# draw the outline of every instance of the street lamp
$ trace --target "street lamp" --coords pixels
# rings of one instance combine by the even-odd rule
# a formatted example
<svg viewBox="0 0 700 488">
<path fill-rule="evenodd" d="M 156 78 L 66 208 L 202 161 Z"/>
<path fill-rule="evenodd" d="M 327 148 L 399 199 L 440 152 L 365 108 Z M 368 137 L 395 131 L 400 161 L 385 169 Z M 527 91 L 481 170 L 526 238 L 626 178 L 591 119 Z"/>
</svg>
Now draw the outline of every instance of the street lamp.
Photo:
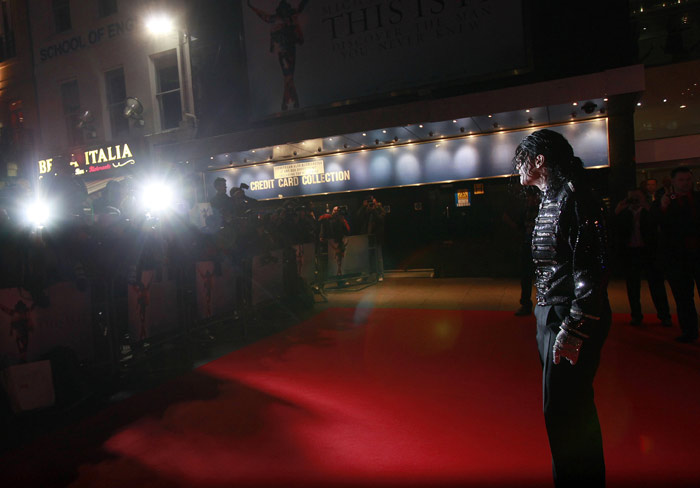
<svg viewBox="0 0 700 488">
<path fill-rule="evenodd" d="M 148 31 L 155 37 L 161 37 L 176 32 L 177 36 L 177 57 L 180 76 L 180 84 L 182 88 L 183 112 L 183 116 L 190 119 L 196 124 L 192 78 L 190 43 L 191 39 L 186 27 L 178 27 L 172 17 L 164 13 L 153 13 L 145 21 L 145 25 Z"/>
<path fill-rule="evenodd" d="M 174 30 L 174 24 L 173 19 L 163 14 L 155 14 L 146 19 L 145 25 L 148 31 L 157 36 L 167 34 Z"/>
</svg>

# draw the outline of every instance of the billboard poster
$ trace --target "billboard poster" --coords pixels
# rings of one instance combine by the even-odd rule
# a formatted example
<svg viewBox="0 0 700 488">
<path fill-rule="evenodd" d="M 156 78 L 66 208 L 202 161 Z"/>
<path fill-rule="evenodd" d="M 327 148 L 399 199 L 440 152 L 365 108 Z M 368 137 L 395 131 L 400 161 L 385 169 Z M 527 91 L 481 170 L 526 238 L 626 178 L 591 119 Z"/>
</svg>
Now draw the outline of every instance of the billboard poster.
<svg viewBox="0 0 700 488">
<path fill-rule="evenodd" d="M 94 341 L 91 318 L 91 299 L 89 290 L 83 291 L 78 290 L 73 282 L 59 282 L 45 289 L 49 306 L 41 307 L 35 304 L 28 291 L 16 288 L 0 290 L 0 364 L 13 364 L 36 361 L 55 347 L 66 347 L 75 352 L 79 360 L 91 360 L 94 355 Z"/>
<path fill-rule="evenodd" d="M 244 167 L 235 167 L 207 173 L 207 188 L 212 188 L 215 177 L 225 177 L 229 188 L 239 187 L 242 182 L 251 187 L 245 190 L 246 194 L 256 199 L 267 199 L 306 196 L 328 193 L 446 182 L 511 175 L 513 171 L 512 159 L 517 146 L 533 129 L 513 131 L 420 143 L 414 143 L 378 149 L 335 154 L 289 162 L 267 163 Z M 587 167 L 609 166 L 607 119 L 592 120 L 550 127 L 564 135 Z"/>
<path fill-rule="evenodd" d="M 251 100 L 252 117 L 258 119 L 285 111 L 371 97 L 422 86 L 494 75 L 528 67 L 523 20 L 522 0 L 249 0 L 243 6 L 244 33 Z"/>
<path fill-rule="evenodd" d="M 168 272 L 167 267 L 159 270 L 142 270 L 139 282 L 128 285 L 128 324 L 130 333 L 135 341 L 142 341 L 157 335 L 175 332 L 178 326 L 178 306 L 176 281 Z"/>
<path fill-rule="evenodd" d="M 210 319 L 234 313 L 236 290 L 236 275 L 235 270 L 230 260 L 224 259 L 218 265 L 212 261 L 201 261 L 196 263 L 197 319 Z"/>
<path fill-rule="evenodd" d="M 276 300 L 284 295 L 284 280 L 283 276 L 284 258 L 281 250 L 277 250 L 254 256 L 252 264 L 252 304 L 255 305 L 271 300 Z"/>
</svg>

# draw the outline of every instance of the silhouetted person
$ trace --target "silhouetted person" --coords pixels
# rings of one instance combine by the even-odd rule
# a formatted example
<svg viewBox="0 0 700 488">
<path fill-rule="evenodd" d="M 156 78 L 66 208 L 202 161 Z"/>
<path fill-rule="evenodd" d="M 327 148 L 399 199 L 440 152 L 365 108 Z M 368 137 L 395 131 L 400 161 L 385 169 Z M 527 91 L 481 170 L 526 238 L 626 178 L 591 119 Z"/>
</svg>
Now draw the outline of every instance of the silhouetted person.
<svg viewBox="0 0 700 488">
<path fill-rule="evenodd" d="M 640 297 L 641 280 L 642 274 L 646 277 L 653 302 L 657 311 L 657 316 L 664 326 L 671 327 L 671 321 L 669 305 L 664 282 L 663 273 L 658 262 L 658 235 L 656 218 L 650 210 L 650 206 L 644 193 L 640 189 L 628 192 L 628 197 L 620 202 L 615 209 L 615 228 L 617 235 L 617 246 L 618 254 L 626 282 L 626 286 L 631 315 L 631 325 L 641 325 L 643 320 Z"/>
<path fill-rule="evenodd" d="M 385 232 L 385 224 L 386 212 L 381 203 L 373 196 L 365 200 L 356 215 L 358 224 L 360 229 L 360 233 L 367 234 L 374 237 L 376 254 L 377 277 L 379 281 L 383 280 L 384 265 L 383 264 L 383 248 Z"/>
<path fill-rule="evenodd" d="M 93 208 L 95 214 L 109 213 L 113 212 L 110 210 L 105 210 L 108 208 L 121 210 L 121 205 L 124 194 L 121 183 L 115 180 L 110 180 L 107 184 L 100 198 L 94 201 Z"/>
<path fill-rule="evenodd" d="M 609 269 L 605 215 L 602 206 L 583 179 L 583 165 L 565 138 L 557 132 L 545 129 L 530 134 L 517 147 L 514 162 L 522 185 L 536 186 L 542 193 L 542 199 L 533 234 L 532 253 L 536 271 L 537 304 L 535 311 L 537 322 L 537 341 L 543 368 L 544 415 L 552 456 L 554 483 L 557 488 L 570 487 L 605 487 L 605 467 L 600 426 L 594 401 L 593 382 L 600 361 L 600 352 L 610 327 L 611 313 L 607 292 Z"/>
<path fill-rule="evenodd" d="M 214 217 L 214 226 L 219 227 L 223 226 L 224 216 L 230 210 L 231 202 L 230 198 L 227 194 L 227 183 L 225 179 L 218 176 L 214 181 L 213 185 L 216 191 L 215 195 L 211 198 L 210 203 L 212 210 L 212 214 Z"/>
<path fill-rule="evenodd" d="M 327 242 L 329 247 L 329 254 L 333 253 L 337 266 L 336 271 L 336 275 L 340 277 L 343 273 L 342 268 L 343 259 L 345 255 L 350 229 L 348 222 L 340 212 L 339 207 L 335 206 L 330 214 L 324 214 L 318 219 L 321 226 L 321 233 L 320 238 L 322 242 Z"/>
<path fill-rule="evenodd" d="M 663 255 L 668 279 L 677 308 L 678 318 L 682 334 L 675 340 L 686 343 L 696 341 L 698 337 L 698 321 L 694 298 L 696 285 L 700 290 L 700 193 L 693 191 L 693 175 L 688 167 L 678 167 L 671 171 L 671 190 L 664 194 L 659 201 L 659 212 L 663 241 Z"/>
</svg>

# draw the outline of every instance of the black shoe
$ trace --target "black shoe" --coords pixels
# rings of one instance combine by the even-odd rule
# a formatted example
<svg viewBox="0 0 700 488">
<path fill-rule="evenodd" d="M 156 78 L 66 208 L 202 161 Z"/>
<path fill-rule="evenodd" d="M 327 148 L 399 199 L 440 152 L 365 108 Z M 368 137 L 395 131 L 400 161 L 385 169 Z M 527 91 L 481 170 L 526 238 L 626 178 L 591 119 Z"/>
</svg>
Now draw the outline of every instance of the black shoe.
<svg viewBox="0 0 700 488">
<path fill-rule="evenodd" d="M 675 337 L 675 341 L 682 343 L 692 343 L 696 341 L 697 341 L 697 337 L 682 335 L 676 338 Z"/>
<path fill-rule="evenodd" d="M 530 307 L 522 306 L 513 314 L 516 316 L 527 316 L 531 314 L 532 314 L 532 308 Z"/>
<path fill-rule="evenodd" d="M 673 326 L 672 321 L 670 318 L 668 319 L 661 319 L 661 323 L 662 327 L 666 327 L 668 328 Z"/>
<path fill-rule="evenodd" d="M 642 319 L 640 318 L 633 318 L 629 323 L 629 325 L 634 326 L 641 326 L 642 324 Z"/>
</svg>

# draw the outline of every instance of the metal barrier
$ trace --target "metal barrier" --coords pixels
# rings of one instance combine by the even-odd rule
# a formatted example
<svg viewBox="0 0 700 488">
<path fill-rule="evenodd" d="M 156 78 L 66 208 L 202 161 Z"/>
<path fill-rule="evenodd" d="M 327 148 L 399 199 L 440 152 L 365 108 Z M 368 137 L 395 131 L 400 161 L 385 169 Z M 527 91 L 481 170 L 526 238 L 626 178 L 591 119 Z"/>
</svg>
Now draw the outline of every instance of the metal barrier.
<svg viewBox="0 0 700 488">
<path fill-rule="evenodd" d="M 0 369 L 49 358 L 54 368 L 68 370 L 64 365 L 66 356 L 93 375 L 120 375 L 139 354 L 171 341 L 188 341 L 216 323 L 236 324 L 244 335 L 247 320 L 263 307 L 283 302 L 312 307 L 315 291 L 322 296 L 324 284 L 338 279 L 335 255 L 329 255 L 325 247 L 309 242 L 245 257 L 226 249 L 202 259 L 204 253 L 178 251 L 168 235 L 155 233 L 145 236 L 136 234 L 124 236 L 125 242 L 137 235 L 138 249 L 128 251 L 104 238 L 82 254 L 74 253 L 59 266 L 65 278 L 44 287 L 46 273 L 32 263 L 26 264 L 23 280 L 31 285 L 31 292 L 22 287 L 0 289 Z M 342 264 L 343 277 L 361 277 L 368 282 L 378 275 L 376 248 L 370 235 L 348 237 Z M 29 275 L 34 271 L 43 273 L 41 279 Z M 74 256 L 86 256 L 84 263 Z M 57 400 L 66 395 L 57 393 Z"/>
</svg>

